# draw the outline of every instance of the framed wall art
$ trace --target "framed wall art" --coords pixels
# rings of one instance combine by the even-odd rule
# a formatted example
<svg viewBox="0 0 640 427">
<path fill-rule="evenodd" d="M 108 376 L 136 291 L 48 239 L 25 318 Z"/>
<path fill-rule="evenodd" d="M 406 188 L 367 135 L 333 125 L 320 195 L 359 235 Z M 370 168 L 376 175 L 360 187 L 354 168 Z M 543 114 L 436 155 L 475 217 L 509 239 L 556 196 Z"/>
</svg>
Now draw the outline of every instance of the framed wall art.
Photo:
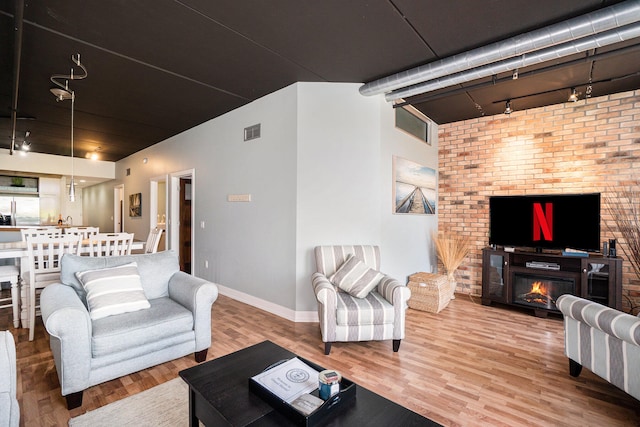
<svg viewBox="0 0 640 427">
<path fill-rule="evenodd" d="M 401 214 L 414 214 L 431 215 L 436 213 L 436 197 L 437 180 L 436 171 L 433 169 L 403 158 L 394 156 L 393 159 L 393 191 L 394 213 Z"/>
<path fill-rule="evenodd" d="M 141 197 L 141 193 L 135 193 L 129 195 L 129 217 L 141 217 L 142 215 Z"/>
</svg>

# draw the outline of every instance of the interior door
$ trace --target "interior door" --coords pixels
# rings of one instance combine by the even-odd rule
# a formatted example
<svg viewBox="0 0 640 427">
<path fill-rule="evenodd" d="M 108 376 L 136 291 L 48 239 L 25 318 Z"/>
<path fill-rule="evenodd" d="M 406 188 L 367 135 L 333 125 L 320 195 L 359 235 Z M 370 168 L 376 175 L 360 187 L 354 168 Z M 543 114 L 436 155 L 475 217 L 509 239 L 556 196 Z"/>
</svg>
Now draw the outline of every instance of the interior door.
<svg viewBox="0 0 640 427">
<path fill-rule="evenodd" d="M 191 222 L 192 214 L 192 187 L 190 178 L 180 178 L 180 204 L 179 208 L 180 216 L 179 245 L 179 250 L 180 270 L 190 274 L 192 273 L 191 266 L 191 243 L 192 226 Z"/>
<path fill-rule="evenodd" d="M 124 185 L 118 185 L 114 187 L 114 213 L 113 217 L 114 221 L 114 232 L 124 232 Z"/>
</svg>

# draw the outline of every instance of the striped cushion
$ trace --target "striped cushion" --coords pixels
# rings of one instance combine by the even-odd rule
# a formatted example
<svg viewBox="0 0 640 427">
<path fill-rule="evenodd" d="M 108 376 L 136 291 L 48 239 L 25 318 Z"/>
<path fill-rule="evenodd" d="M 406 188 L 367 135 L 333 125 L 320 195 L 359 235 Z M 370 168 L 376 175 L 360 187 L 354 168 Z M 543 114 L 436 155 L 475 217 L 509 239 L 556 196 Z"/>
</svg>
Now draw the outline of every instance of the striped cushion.
<svg viewBox="0 0 640 427">
<path fill-rule="evenodd" d="M 75 273 L 77 278 L 82 284 L 87 294 L 86 299 L 91 319 L 95 320 L 109 316 L 150 308 L 150 304 L 145 295 L 142 286 L 136 262 L 115 267 L 84 271 Z"/>
<path fill-rule="evenodd" d="M 368 295 L 370 291 L 374 289 L 383 277 L 382 273 L 370 268 L 363 262 L 353 255 L 349 255 L 344 263 L 338 269 L 334 274 L 329 277 L 330 281 L 344 291 L 357 298 L 364 298 Z"/>
<path fill-rule="evenodd" d="M 338 293 L 336 312 L 336 323 L 340 326 L 346 326 L 358 328 L 364 328 L 375 325 L 380 325 L 393 324 L 395 314 L 394 307 L 379 294 L 374 291 L 368 294 L 365 298 L 355 298 L 346 293 Z M 385 339 L 380 337 L 376 337 L 376 339 Z"/>
</svg>

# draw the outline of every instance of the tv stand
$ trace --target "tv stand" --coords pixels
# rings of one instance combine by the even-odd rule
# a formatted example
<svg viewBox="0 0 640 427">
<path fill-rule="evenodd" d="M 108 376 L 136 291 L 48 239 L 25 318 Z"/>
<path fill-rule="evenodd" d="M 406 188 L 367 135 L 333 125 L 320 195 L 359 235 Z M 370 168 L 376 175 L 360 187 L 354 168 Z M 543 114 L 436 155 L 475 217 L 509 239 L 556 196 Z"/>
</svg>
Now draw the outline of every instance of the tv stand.
<svg viewBox="0 0 640 427">
<path fill-rule="evenodd" d="M 599 254 L 591 254 L 587 257 L 568 256 L 557 253 L 516 250 L 512 252 L 496 248 L 484 248 L 483 253 L 482 286 L 482 305 L 490 305 L 495 303 L 534 309 L 535 316 L 544 317 L 550 312 L 559 314 L 554 301 L 561 293 L 570 293 L 621 310 L 622 302 L 622 257 L 605 257 Z M 529 283 L 542 289 L 529 290 Z"/>
</svg>

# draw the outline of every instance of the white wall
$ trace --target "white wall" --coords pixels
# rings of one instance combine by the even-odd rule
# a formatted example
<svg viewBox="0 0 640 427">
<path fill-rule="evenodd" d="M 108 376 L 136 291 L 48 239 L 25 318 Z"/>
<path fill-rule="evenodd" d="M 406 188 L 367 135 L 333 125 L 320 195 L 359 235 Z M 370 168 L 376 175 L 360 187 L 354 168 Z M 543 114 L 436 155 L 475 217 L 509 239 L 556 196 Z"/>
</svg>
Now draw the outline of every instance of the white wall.
<svg viewBox="0 0 640 427">
<path fill-rule="evenodd" d="M 301 311 L 317 310 L 310 279 L 315 267 L 313 248 L 318 245 L 345 244 L 381 244 L 380 183 L 380 135 L 378 121 L 380 104 L 377 98 L 366 98 L 358 93 L 358 84 L 303 83 L 298 85 L 298 157 L 297 192 L 298 196 L 297 213 L 297 293 L 296 310 Z"/>
<path fill-rule="evenodd" d="M 149 225 L 149 180 L 174 172 L 195 168 L 195 227 L 203 220 L 206 228 L 195 230 L 194 274 L 220 284 L 223 293 L 289 318 L 308 320 L 317 310 L 310 279 L 314 270 L 313 247 L 320 244 L 377 244 L 381 246 L 383 270 L 404 282 L 406 275 L 430 269 L 430 230 L 436 227 L 436 216 L 396 215 L 392 214 L 392 155 L 398 155 L 428 166 L 437 168 L 437 142 L 429 146 L 395 129 L 393 109 L 380 97 L 362 97 L 358 91 L 359 84 L 297 83 L 130 156 L 116 164 L 116 180 L 84 191 L 84 203 L 97 203 L 101 197 L 113 197 L 113 185 L 124 184 L 126 198 L 130 193 L 142 192 L 143 217 L 135 220 L 125 217 L 125 229 L 145 238 Z M 262 125 L 262 138 L 243 143 L 243 128 L 258 123 Z M 228 194 L 251 194 L 252 202 L 227 202 Z M 130 169 L 131 175 L 125 176 L 126 169 Z"/>
<path fill-rule="evenodd" d="M 116 166 L 116 180 L 87 190 L 92 195 L 84 194 L 87 200 L 101 192 L 108 193 L 117 184 L 124 184 L 125 199 L 129 194 L 141 192 L 143 216 L 135 219 L 125 216 L 125 230 L 145 239 L 149 229 L 149 181 L 160 176 L 189 169 L 195 169 L 195 241 L 194 274 L 239 292 L 292 309 L 296 298 L 291 286 L 295 281 L 296 131 L 296 86 L 290 86 L 121 160 Z M 263 137 L 247 142 L 243 141 L 243 128 L 261 122 Z M 252 202 L 227 202 L 228 194 L 251 194 Z M 205 224 L 204 230 L 198 227 L 203 220 Z M 131 175 L 125 176 L 128 168 Z M 209 268 L 203 267 L 206 260 Z"/>
<path fill-rule="evenodd" d="M 105 184 L 97 185 L 86 188 L 81 192 L 82 196 L 82 203 L 83 219 L 84 225 L 95 226 L 99 227 L 101 232 L 114 232 L 113 214 L 114 210 L 114 195 L 113 191 L 114 181 L 110 181 Z"/>
<path fill-rule="evenodd" d="M 418 272 L 435 272 L 437 268 L 435 250 L 431 238 L 432 233 L 437 231 L 437 215 L 393 214 L 393 156 L 401 157 L 434 169 L 438 174 L 438 155 L 437 124 L 431 123 L 430 129 L 430 145 L 425 143 L 395 127 L 395 112 L 390 104 L 379 98 L 382 105 L 380 111 L 381 167 L 380 171 L 381 181 L 381 193 L 383 197 L 381 201 L 382 222 L 381 229 L 382 267 L 386 273 L 402 281 L 406 281 L 408 275 Z"/>
</svg>

